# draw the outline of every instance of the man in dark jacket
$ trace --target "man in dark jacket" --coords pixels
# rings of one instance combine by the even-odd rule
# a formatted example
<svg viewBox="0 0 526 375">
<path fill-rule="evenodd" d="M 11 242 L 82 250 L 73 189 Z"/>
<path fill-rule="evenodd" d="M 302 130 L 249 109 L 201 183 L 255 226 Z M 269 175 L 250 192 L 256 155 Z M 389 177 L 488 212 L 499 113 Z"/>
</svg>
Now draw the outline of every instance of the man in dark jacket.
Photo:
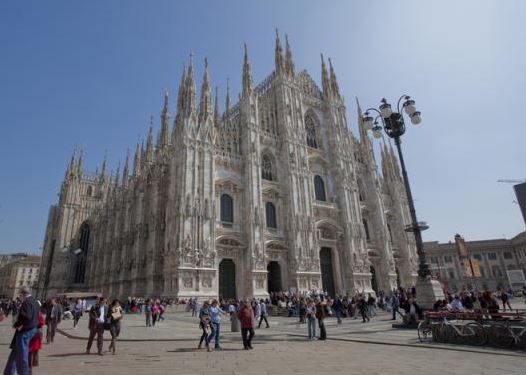
<svg viewBox="0 0 526 375">
<path fill-rule="evenodd" d="M 316 312 L 315 314 L 318 321 L 319 328 L 320 330 L 320 335 L 319 340 L 326 340 L 326 329 L 324 324 L 324 320 L 325 318 L 328 314 L 328 308 L 326 304 L 321 302 L 320 298 L 316 298 L 316 305 L 315 303 Z"/>
<path fill-rule="evenodd" d="M 38 319 L 38 315 L 40 308 L 38 301 L 32 297 L 28 288 L 22 287 L 20 290 L 20 296 L 22 303 L 16 320 L 13 326 L 16 330 L 15 336 L 11 348 L 12 350 L 9 357 L 3 374 L 13 374 L 16 372 L 22 375 L 29 375 L 29 365 L 28 361 L 29 355 L 29 344 L 31 340 L 37 333 Z"/>
<path fill-rule="evenodd" d="M 105 323 L 108 322 L 108 307 L 106 303 L 106 299 L 104 297 L 100 297 L 98 303 L 91 307 L 89 314 L 89 328 L 90 332 L 89 336 L 86 350 L 86 354 L 90 354 L 90 350 L 96 334 L 97 337 L 97 343 L 98 355 L 102 356 L 103 342 L 103 336 L 105 327 Z"/>
<path fill-rule="evenodd" d="M 52 298 L 49 305 L 46 313 L 46 317 L 45 321 L 47 326 L 46 336 L 46 340 L 48 344 L 53 343 L 55 335 L 57 326 L 60 322 L 62 317 L 62 309 L 61 305 L 57 302 L 56 298 Z"/>
<path fill-rule="evenodd" d="M 245 299 L 243 303 L 241 308 L 237 314 L 241 324 L 241 329 L 243 344 L 245 350 L 253 349 L 251 342 L 254 336 L 255 316 L 254 311 L 252 308 L 248 299 Z"/>
</svg>

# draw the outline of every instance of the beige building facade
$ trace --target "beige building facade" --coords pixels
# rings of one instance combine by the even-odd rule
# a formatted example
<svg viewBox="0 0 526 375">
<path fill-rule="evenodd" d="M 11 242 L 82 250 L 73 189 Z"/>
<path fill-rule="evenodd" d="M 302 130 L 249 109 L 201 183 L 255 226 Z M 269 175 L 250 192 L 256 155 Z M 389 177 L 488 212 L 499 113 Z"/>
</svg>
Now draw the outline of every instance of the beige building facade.
<svg viewBox="0 0 526 375">
<path fill-rule="evenodd" d="M 18 256 L 3 265 L 0 269 L 0 299 L 15 299 L 18 295 L 19 288 L 23 286 L 30 288 L 33 291 L 38 282 L 39 274 L 39 270 L 41 259 L 39 256 L 28 255 L 24 257 Z"/>
<path fill-rule="evenodd" d="M 217 92 L 214 99 L 206 59 L 199 100 L 197 96 L 193 62 L 183 71 L 177 97 L 174 121 L 170 123 L 169 97 L 166 93 L 160 119 L 160 129 L 155 141 L 152 124 L 144 147 L 138 144 L 132 161 L 127 158 L 122 171 L 108 173 L 105 160 L 98 173 L 84 172 L 82 155 L 73 157 L 66 171 L 58 204 L 51 207 L 45 239 L 39 288 L 42 296 L 72 290 L 90 290 L 117 297 L 159 295 L 184 298 L 267 296 L 269 292 L 284 290 L 327 290 L 331 295 L 378 289 L 389 290 L 397 286 L 397 280 L 404 286 L 412 285 L 416 276 L 416 251 L 413 235 L 404 231 L 410 217 L 397 159 L 393 149 L 384 144 L 381 150 L 381 171 L 375 160 L 372 143 L 361 121 L 361 111 L 358 105 L 359 139 L 350 131 L 344 102 L 332 63 L 321 62 L 321 90 L 306 71 L 297 73 L 288 40 L 284 48 L 277 36 L 275 50 L 275 70 L 256 87 L 252 82 L 251 65 L 246 48 L 242 68 L 242 89 L 238 104 L 231 104 L 228 84 L 224 109 L 220 114 Z"/>
<path fill-rule="evenodd" d="M 456 292 L 468 288 L 474 288 L 478 290 L 489 290 L 494 291 L 500 288 L 508 289 L 509 285 L 507 271 L 520 270 L 526 275 L 526 232 L 522 232 L 511 239 L 494 239 L 474 241 L 466 241 L 465 244 L 470 257 L 478 270 L 476 278 L 469 275 L 470 271 L 466 272 L 466 268 L 461 259 L 457 245 L 454 241 L 448 243 L 428 242 L 424 243 L 428 261 L 433 275 L 442 283 L 445 289 L 451 292 Z"/>
</svg>

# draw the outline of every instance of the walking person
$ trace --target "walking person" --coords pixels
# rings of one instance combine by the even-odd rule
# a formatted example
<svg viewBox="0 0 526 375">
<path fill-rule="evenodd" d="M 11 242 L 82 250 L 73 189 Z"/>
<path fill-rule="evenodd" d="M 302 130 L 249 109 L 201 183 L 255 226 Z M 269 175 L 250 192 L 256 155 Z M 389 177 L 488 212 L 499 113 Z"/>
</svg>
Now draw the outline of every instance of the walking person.
<svg viewBox="0 0 526 375">
<path fill-rule="evenodd" d="M 39 323 L 38 318 L 38 314 L 40 310 L 40 306 L 38 302 L 30 293 L 28 287 L 20 287 L 20 298 L 22 301 L 15 321 L 13 325 L 15 332 L 13 339 L 10 346 L 11 350 L 4 371 L 4 375 L 11 375 L 17 373 L 21 375 L 29 375 L 29 345 L 32 339 L 37 333 L 37 328 Z"/>
<path fill-rule="evenodd" d="M 260 317 L 259 321 L 258 328 L 261 328 L 262 321 L 264 320 L 266 324 L 266 328 L 269 328 L 269 324 L 267 318 L 267 305 L 261 298 L 260 303 Z"/>
<path fill-rule="evenodd" d="M 154 327 L 156 322 L 157 322 L 160 312 L 160 304 L 159 300 L 157 300 L 153 303 L 152 310 L 152 321 Z"/>
<path fill-rule="evenodd" d="M 90 331 L 86 350 L 86 354 L 90 354 L 91 346 L 96 335 L 97 337 L 97 343 L 98 355 L 102 356 L 103 342 L 103 337 L 106 321 L 107 323 L 108 311 L 108 307 L 106 303 L 106 299 L 104 297 L 100 297 L 99 301 L 95 305 L 91 307 L 89 314 L 89 329 Z"/>
<path fill-rule="evenodd" d="M 368 293 L 367 306 L 368 304 L 368 316 L 370 317 L 374 317 L 377 315 L 376 310 L 376 300 L 372 295 L 371 293 Z"/>
<path fill-rule="evenodd" d="M 510 311 L 512 310 L 511 306 L 509 302 L 509 298 L 508 293 L 504 290 L 503 289 L 500 295 L 500 298 L 502 302 L 504 312 L 505 310 L 506 312 L 506 307 L 507 305 Z"/>
<path fill-rule="evenodd" d="M 316 307 L 314 302 L 311 298 L 307 300 L 306 309 L 306 316 L 308 327 L 308 337 L 310 340 L 314 340 L 316 336 Z"/>
<path fill-rule="evenodd" d="M 342 299 L 341 299 L 338 295 L 334 301 L 333 300 L 332 309 L 333 309 L 337 319 L 337 324 L 341 324 L 342 322 L 342 317 L 344 308 Z"/>
<path fill-rule="evenodd" d="M 45 323 L 43 315 L 40 310 L 38 313 L 38 321 L 37 332 L 35 336 L 31 340 L 29 346 L 29 357 L 28 361 L 29 365 L 29 373 L 32 374 L 33 367 L 37 367 L 39 363 L 39 352 L 42 347 L 43 330 L 42 329 Z"/>
<path fill-rule="evenodd" d="M 255 322 L 255 315 L 253 310 L 247 297 L 243 302 L 241 307 L 237 315 L 240 322 L 243 345 L 245 350 L 252 350 L 252 340 L 255 334 L 254 330 Z"/>
<path fill-rule="evenodd" d="M 118 300 L 114 300 L 111 305 L 109 312 L 110 331 L 111 337 L 111 343 L 109 349 L 115 356 L 116 348 L 116 342 L 121 330 L 121 322 L 123 315 L 123 311 L 119 301 Z"/>
<path fill-rule="evenodd" d="M 326 334 L 326 329 L 324 324 L 324 320 L 327 314 L 327 308 L 326 304 L 321 302 L 322 301 L 318 298 L 316 299 L 315 310 L 315 314 L 317 321 L 318 319 L 318 324 L 320 331 L 320 335 L 319 340 L 326 340 L 327 335 Z"/>
<path fill-rule="evenodd" d="M 215 350 L 222 350 L 220 343 L 220 332 L 221 316 L 227 314 L 224 310 L 219 307 L 219 303 L 217 299 L 214 299 L 209 309 L 209 313 L 212 327 L 212 331 L 209 336 L 209 343 L 213 336 L 214 340 L 214 344 Z"/>
<path fill-rule="evenodd" d="M 56 332 L 57 325 L 60 323 L 62 315 L 62 308 L 60 304 L 58 304 L 56 298 L 52 298 L 46 314 L 46 318 L 45 320 L 47 328 L 46 333 L 46 340 L 47 344 L 53 343 Z"/>
<path fill-rule="evenodd" d="M 76 329 L 79 321 L 82 316 L 83 312 L 83 309 L 81 300 L 79 297 L 76 302 L 74 306 L 73 313 L 73 328 Z"/>
<path fill-rule="evenodd" d="M 199 321 L 200 319 L 199 325 L 202 330 L 202 332 L 198 346 L 198 349 L 202 349 L 203 341 L 205 344 L 205 346 L 210 353 L 211 350 L 210 345 L 209 345 L 211 337 L 213 337 L 214 332 L 213 329 L 214 329 L 211 323 L 210 315 L 209 310 L 209 305 L 210 307 L 209 301 L 204 301 L 202 306 L 199 312 Z M 209 332 L 210 329 L 210 334 Z"/>
<path fill-rule="evenodd" d="M 363 320 L 362 323 L 365 323 L 370 321 L 370 319 L 367 313 L 368 311 L 368 305 L 364 297 L 362 296 L 360 296 L 358 303 L 358 308 L 360 312 L 361 316 Z"/>
</svg>

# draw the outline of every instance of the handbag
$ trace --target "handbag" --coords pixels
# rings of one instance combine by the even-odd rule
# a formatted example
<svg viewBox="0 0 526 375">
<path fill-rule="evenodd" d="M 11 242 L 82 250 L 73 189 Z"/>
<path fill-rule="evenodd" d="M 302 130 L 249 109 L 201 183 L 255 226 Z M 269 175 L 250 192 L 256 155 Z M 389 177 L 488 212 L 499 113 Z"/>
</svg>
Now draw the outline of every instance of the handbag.
<svg viewBox="0 0 526 375">
<path fill-rule="evenodd" d="M 117 321 L 121 319 L 122 319 L 122 313 L 118 311 L 116 311 L 111 313 L 111 317 L 113 321 Z"/>
</svg>

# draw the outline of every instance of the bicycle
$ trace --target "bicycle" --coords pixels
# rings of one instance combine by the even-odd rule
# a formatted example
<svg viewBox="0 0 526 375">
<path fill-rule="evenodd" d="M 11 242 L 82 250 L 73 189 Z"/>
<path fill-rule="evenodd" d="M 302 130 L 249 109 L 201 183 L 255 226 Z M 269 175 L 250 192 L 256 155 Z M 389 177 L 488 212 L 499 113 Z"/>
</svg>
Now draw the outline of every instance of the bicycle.
<svg viewBox="0 0 526 375">
<path fill-rule="evenodd" d="M 444 316 L 435 330 L 436 332 L 435 336 L 435 341 L 440 342 L 457 342 L 463 344 L 478 346 L 484 345 L 487 341 L 487 336 L 483 325 L 477 322 L 473 322 L 458 325 L 451 322 L 446 315 Z"/>
<path fill-rule="evenodd" d="M 503 322 L 491 322 L 488 331 L 488 336 L 490 344 L 501 348 L 510 347 L 513 345 L 520 347 L 526 347 L 526 324 L 522 321 L 506 320 Z"/>
</svg>

